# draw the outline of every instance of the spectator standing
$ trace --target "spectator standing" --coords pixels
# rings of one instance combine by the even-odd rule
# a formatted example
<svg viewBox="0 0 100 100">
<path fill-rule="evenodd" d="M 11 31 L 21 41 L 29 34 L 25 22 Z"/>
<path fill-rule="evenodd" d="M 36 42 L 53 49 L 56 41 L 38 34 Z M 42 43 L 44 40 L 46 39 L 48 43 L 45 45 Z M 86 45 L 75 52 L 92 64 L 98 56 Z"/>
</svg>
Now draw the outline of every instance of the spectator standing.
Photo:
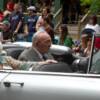
<svg viewBox="0 0 100 100">
<path fill-rule="evenodd" d="M 9 0 L 7 3 L 6 7 L 8 11 L 9 10 L 11 13 L 14 9 L 15 2 L 14 4 L 13 0 Z"/>
<path fill-rule="evenodd" d="M 4 16 L 2 10 L 0 10 L 0 21 L 1 23 L 4 18 Z"/>
<path fill-rule="evenodd" d="M 40 12 L 46 7 L 50 9 L 51 9 L 52 4 L 52 0 L 37 0 L 36 6 L 39 12 Z"/>
<path fill-rule="evenodd" d="M 39 27 L 43 26 L 45 22 L 46 21 L 44 21 L 46 17 L 50 14 L 50 9 L 48 7 L 44 7 L 46 8 L 43 8 L 42 13 L 41 17 L 40 15 L 36 24 L 36 28 L 39 29 Z"/>
<path fill-rule="evenodd" d="M 9 40 L 11 36 L 10 35 L 9 31 L 10 27 L 10 25 L 9 21 L 5 20 L 1 23 L 0 22 L 0 27 L 2 38 L 2 42 L 6 41 L 5 42 L 7 41 L 5 40 Z"/>
<path fill-rule="evenodd" d="M 48 15 L 44 20 L 45 25 L 44 23 L 45 31 L 50 35 L 52 42 L 53 44 L 54 42 L 54 29 L 52 28 L 54 28 L 51 18 L 48 17 L 52 17 Z"/>
<path fill-rule="evenodd" d="M 50 28 L 54 28 L 54 22 L 53 15 L 51 13 L 47 15 L 46 20 L 47 18 L 47 23 L 52 27 Z"/>
<path fill-rule="evenodd" d="M 10 16 L 9 20 L 11 25 L 10 30 L 13 38 L 14 35 L 17 41 L 22 40 L 24 40 L 24 37 L 25 35 L 23 31 L 23 23 L 24 17 L 22 12 L 21 14 L 20 7 L 20 3 L 19 5 L 18 3 L 14 5 L 14 10 Z"/>
<path fill-rule="evenodd" d="M 37 33 L 40 31 L 42 32 L 43 31 L 47 32 L 50 36 L 53 44 L 54 40 L 54 32 L 53 25 L 51 17 L 51 15 L 47 15 L 49 16 L 43 18 L 43 22 L 41 19 L 39 22 L 38 21 L 36 25 Z"/>
<path fill-rule="evenodd" d="M 6 9 L 3 13 L 4 17 L 3 21 L 8 21 L 9 23 L 9 18 L 11 14 L 14 10 L 14 8 L 15 2 L 14 4 L 13 0 L 9 0 L 6 6 Z"/>
<path fill-rule="evenodd" d="M 25 24 L 25 32 L 27 35 L 27 40 L 28 42 L 32 42 L 32 37 L 36 31 L 36 25 L 38 18 L 38 16 L 36 14 L 36 8 L 33 6 L 31 6 L 27 8 L 29 15 L 26 19 Z"/>
<path fill-rule="evenodd" d="M 88 29 L 93 29 L 96 33 L 100 33 L 100 27 L 98 23 L 97 22 L 97 16 L 94 15 L 90 16 L 89 21 L 89 22 L 85 27 L 85 29 L 90 28 Z"/>
</svg>

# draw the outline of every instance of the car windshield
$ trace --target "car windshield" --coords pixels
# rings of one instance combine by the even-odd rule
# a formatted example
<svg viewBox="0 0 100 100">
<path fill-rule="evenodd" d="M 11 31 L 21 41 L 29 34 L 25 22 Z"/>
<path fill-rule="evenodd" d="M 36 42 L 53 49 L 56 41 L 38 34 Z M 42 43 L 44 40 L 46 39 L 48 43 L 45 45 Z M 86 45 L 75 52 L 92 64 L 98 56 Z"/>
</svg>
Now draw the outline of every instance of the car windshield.
<svg viewBox="0 0 100 100">
<path fill-rule="evenodd" d="M 7 43 L 6 47 L 4 44 L 3 47 L 6 52 L 7 52 L 7 56 L 11 56 L 6 58 L 9 59 L 5 61 L 5 57 L 1 56 L 0 60 L 2 65 L 3 62 L 4 66 L 3 67 L 4 70 L 9 69 L 29 71 L 39 71 L 54 72 L 58 72 L 75 73 L 86 73 L 88 68 L 87 65 L 88 67 L 88 62 L 90 58 L 91 51 L 92 37 L 90 38 L 89 36 L 87 44 L 87 48 L 84 50 L 88 51 L 84 53 L 86 54 L 82 56 L 80 54 L 78 57 L 77 53 L 73 53 L 75 52 L 70 48 L 65 46 L 58 45 L 54 45 L 52 44 L 49 51 L 50 51 L 50 52 L 53 57 L 53 59 L 57 61 L 57 63 L 51 63 L 50 60 L 48 64 L 48 61 L 44 63 L 36 63 L 40 61 L 36 61 L 37 59 L 38 56 L 32 56 L 32 58 L 29 57 L 30 61 L 25 61 L 21 59 L 21 60 L 19 59 L 21 52 L 22 54 L 24 50 L 27 51 L 27 50 L 31 50 L 31 46 L 32 44 L 24 42 L 13 43 L 13 45 L 9 46 Z M 35 61 L 31 61 L 31 59 L 34 59 Z M 27 44 L 27 48 L 26 46 L 25 44 Z M 78 52 L 78 54 L 80 53 L 82 52 Z M 47 57 L 46 55 L 43 56 Z M 6 62 L 7 65 L 5 65 Z M 87 57 L 86 55 L 87 53 Z M 94 57 L 93 59 L 95 59 Z M 45 61 L 44 59 L 43 61 Z M 26 57 L 25 58 L 26 60 Z M 15 59 L 12 59 L 13 58 Z M 44 65 L 41 65 L 42 64 Z M 2 66 L 1 67 L 2 69 Z"/>
<path fill-rule="evenodd" d="M 97 35 L 94 39 L 94 43 L 93 47 L 94 45 L 93 50 L 93 55 L 90 57 L 92 58 L 91 61 L 91 68 L 90 72 L 93 73 L 100 73 L 100 35 Z"/>
</svg>

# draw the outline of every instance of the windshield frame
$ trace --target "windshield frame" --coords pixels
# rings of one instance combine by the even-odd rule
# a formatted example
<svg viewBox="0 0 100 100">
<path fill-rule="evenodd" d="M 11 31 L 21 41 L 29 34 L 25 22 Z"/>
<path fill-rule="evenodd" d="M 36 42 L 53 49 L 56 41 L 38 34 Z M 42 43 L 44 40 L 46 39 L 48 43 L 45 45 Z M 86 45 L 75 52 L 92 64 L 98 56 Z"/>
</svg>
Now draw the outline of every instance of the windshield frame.
<svg viewBox="0 0 100 100">
<path fill-rule="evenodd" d="M 94 47 L 95 49 L 94 45 L 95 47 L 95 39 L 96 37 L 100 37 L 100 34 L 93 33 L 92 41 L 91 52 L 91 53 L 88 65 L 87 74 L 90 73 L 91 67 L 92 69 L 92 64 L 94 52 Z"/>
</svg>

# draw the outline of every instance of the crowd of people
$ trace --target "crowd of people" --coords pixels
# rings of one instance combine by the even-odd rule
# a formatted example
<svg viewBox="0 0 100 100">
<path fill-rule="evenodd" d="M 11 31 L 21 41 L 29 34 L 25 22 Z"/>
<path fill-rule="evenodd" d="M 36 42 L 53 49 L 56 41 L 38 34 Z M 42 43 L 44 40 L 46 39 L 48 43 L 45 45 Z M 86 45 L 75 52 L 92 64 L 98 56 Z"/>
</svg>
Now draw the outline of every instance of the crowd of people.
<svg viewBox="0 0 100 100">
<path fill-rule="evenodd" d="M 51 12 L 50 7 L 45 6 L 41 11 L 41 13 L 39 12 L 38 14 L 36 7 L 34 6 L 29 6 L 27 9 L 28 14 L 24 14 L 22 4 L 20 3 L 16 3 L 9 7 L 7 4 L 7 9 L 2 13 L 2 17 L 0 20 L 0 40 L 2 43 L 18 41 L 23 41 L 32 42 L 32 47 L 23 51 L 19 57 L 19 59 L 20 61 L 14 59 L 10 57 L 6 56 L 4 58 L 7 64 L 9 64 L 14 69 L 18 69 L 27 70 L 32 66 L 33 71 L 35 67 L 33 66 L 44 64 L 57 63 L 57 62 L 49 52 L 50 47 L 52 43 L 66 46 L 72 49 L 74 53 L 78 53 L 77 52 L 81 55 L 79 56 L 87 57 L 89 56 L 91 51 L 92 35 L 90 35 L 94 32 L 99 33 L 100 31 L 100 27 L 97 23 L 97 18 L 96 16 L 92 16 L 89 21 L 89 22 L 85 27 L 85 29 L 90 30 L 94 30 L 89 32 L 83 31 L 81 35 L 81 41 L 79 44 L 75 44 L 68 31 L 67 25 L 65 24 L 61 24 L 59 27 L 58 41 L 57 39 L 56 41 L 56 36 L 54 30 L 54 23 L 53 16 Z M 31 65 L 27 68 L 28 67 L 23 68 L 24 65 L 28 65 L 27 64 Z M 2 70 L 2 65 L 1 68 Z"/>
<path fill-rule="evenodd" d="M 0 22 L 0 29 L 2 33 L 3 37 L 3 40 L 16 39 L 12 41 L 25 41 L 32 42 L 32 37 L 36 31 L 43 30 L 48 32 L 52 38 L 54 38 L 53 27 L 54 29 L 53 19 L 53 15 L 51 13 L 49 8 L 48 7 L 44 7 L 41 12 L 40 15 L 39 15 L 35 6 L 31 6 L 27 7 L 27 14 L 24 14 L 22 4 L 20 3 L 15 3 L 13 6 L 12 10 L 9 9 L 9 6 L 7 6 L 6 12 L 5 10 L 2 14 L 3 17 L 1 21 Z"/>
<path fill-rule="evenodd" d="M 3 12 L 2 13 L 3 18 L 2 19 L 0 22 L 0 28 L 1 40 L 3 43 L 11 41 L 11 42 L 16 41 L 23 41 L 32 42 L 32 36 L 34 36 L 34 34 L 40 32 L 38 31 L 43 31 L 47 32 L 50 36 L 52 41 L 52 43 L 56 44 L 65 45 L 71 47 L 72 47 L 73 43 L 72 38 L 68 36 L 68 29 L 66 24 L 61 24 L 59 28 L 59 39 L 57 43 L 55 37 L 54 22 L 53 15 L 51 11 L 50 7 L 44 6 L 42 10 L 38 11 L 37 8 L 38 7 L 32 6 L 27 7 L 27 13 L 26 15 L 23 11 L 23 5 L 20 3 L 14 3 L 16 4 L 12 4 L 12 6 L 8 6 L 7 4 L 7 9 Z"/>
</svg>

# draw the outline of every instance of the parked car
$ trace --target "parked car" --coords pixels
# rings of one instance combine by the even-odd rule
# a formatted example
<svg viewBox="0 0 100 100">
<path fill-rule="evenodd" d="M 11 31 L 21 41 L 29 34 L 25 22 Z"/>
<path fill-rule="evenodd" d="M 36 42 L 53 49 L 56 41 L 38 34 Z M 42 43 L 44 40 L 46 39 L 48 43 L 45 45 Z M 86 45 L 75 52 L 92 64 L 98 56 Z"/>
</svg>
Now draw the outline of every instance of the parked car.
<svg viewBox="0 0 100 100">
<path fill-rule="evenodd" d="M 71 72 L 71 73 L 52 72 L 34 71 L 24 71 L 6 70 L 0 70 L 0 100 L 100 100 L 100 75 L 96 73 L 94 74 L 93 70 L 91 73 L 91 68 L 96 64 L 93 64 L 100 59 L 100 58 L 97 53 L 98 59 L 95 54 L 96 54 L 95 50 L 97 49 L 100 50 L 97 48 L 95 48 L 95 37 L 97 37 L 97 35 L 93 37 L 92 45 L 91 56 L 89 60 L 89 64 L 87 68 L 86 73 Z M 96 61 L 94 61 L 95 59 Z M 99 67 L 98 65 L 97 67 Z"/>
</svg>

